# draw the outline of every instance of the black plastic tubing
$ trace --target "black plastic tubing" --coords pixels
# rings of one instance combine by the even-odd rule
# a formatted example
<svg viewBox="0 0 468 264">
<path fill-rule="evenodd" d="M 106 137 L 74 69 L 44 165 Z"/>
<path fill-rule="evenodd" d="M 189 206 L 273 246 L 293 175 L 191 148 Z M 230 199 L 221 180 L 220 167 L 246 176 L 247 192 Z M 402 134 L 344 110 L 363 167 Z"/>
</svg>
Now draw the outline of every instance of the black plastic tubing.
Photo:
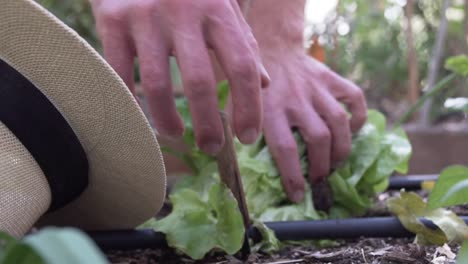
<svg viewBox="0 0 468 264">
<path fill-rule="evenodd" d="M 334 220 L 300 221 L 278 222 L 269 222 L 265 223 L 268 227 L 274 231 L 278 239 L 283 241 L 288 240 L 296 241 L 322 239 L 347 239 L 363 237 L 413 237 L 414 234 L 406 230 L 396 217 L 374 217 L 370 218 L 357 218 Z M 129 230 L 92 232 L 88 233 L 100 248 L 104 250 L 128 250 L 148 248 L 162 248 L 167 247 L 166 239 L 164 234 L 147 229 L 143 230 Z M 251 227 L 248 233 L 250 239 L 257 241 L 261 241 L 261 234 L 255 227 Z M 428 227 L 437 230 L 437 226 L 429 220 L 421 218 L 420 221 Z M 468 215 L 461 218 L 468 223 Z"/>
</svg>

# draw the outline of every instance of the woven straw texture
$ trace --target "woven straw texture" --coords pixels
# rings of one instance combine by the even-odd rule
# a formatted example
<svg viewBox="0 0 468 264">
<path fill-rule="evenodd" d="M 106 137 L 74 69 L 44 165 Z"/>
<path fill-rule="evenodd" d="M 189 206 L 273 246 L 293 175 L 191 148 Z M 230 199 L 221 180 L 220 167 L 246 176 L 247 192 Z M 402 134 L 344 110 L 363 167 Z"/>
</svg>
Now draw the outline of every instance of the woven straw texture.
<svg viewBox="0 0 468 264">
<path fill-rule="evenodd" d="M 89 230 L 112 228 L 127 228 L 134 227 L 148 219 L 160 210 L 165 197 L 166 179 L 162 156 L 154 134 L 141 110 L 123 82 L 104 60 L 83 40 L 73 31 L 33 1 L 27 0 L 0 0 L 0 57 L 20 72 L 43 92 L 68 121 L 80 140 L 87 154 L 90 166 L 90 185 L 79 198 L 60 210 L 41 217 L 37 225 L 74 226 Z M 0 192 L 1 228 L 6 228 L 10 233 L 21 234 L 32 225 L 30 221 L 38 218 L 50 196 L 48 188 L 44 188 L 44 175 L 38 170 L 38 166 L 26 152 L 22 145 L 4 126 L 0 126 Z M 7 193 L 4 186 L 9 186 Z"/>
<path fill-rule="evenodd" d="M 1 145 L 0 160 L 0 229 L 10 231 L 11 235 L 18 237 L 28 231 L 28 230 L 48 208 L 51 198 L 49 187 L 46 179 L 42 171 L 26 148 L 18 142 L 14 135 L 0 121 L 0 141 Z"/>
</svg>

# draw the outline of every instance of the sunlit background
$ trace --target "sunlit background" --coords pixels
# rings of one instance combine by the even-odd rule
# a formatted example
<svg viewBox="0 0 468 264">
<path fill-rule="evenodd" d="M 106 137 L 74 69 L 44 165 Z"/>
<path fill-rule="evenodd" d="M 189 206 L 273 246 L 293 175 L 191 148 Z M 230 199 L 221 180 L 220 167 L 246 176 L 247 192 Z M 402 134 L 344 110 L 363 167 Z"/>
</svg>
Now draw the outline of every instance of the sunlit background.
<svg viewBox="0 0 468 264">
<path fill-rule="evenodd" d="M 392 119 L 398 118 L 431 84 L 429 76 L 436 81 L 444 77 L 446 73 L 443 66 L 444 60 L 451 55 L 468 54 L 468 21 L 466 8 L 467 0 L 415 0 L 411 1 L 403 0 L 332 0 L 328 1 L 308 0 L 305 11 L 306 19 L 304 46 L 309 49 L 310 54 L 319 59 L 343 75 L 355 81 L 365 90 L 369 105 L 382 111 Z M 453 109 L 464 109 L 465 114 L 459 114 L 462 121 L 468 109 L 466 81 L 460 81 L 452 89 L 437 97 L 432 103 L 428 113 L 429 122 L 443 122 L 453 117 Z M 440 58 L 435 72 L 429 72 L 429 65 L 434 56 Z M 447 27 L 446 32 L 441 32 L 442 14 L 446 15 Z M 437 51 L 436 42 L 437 33 L 442 33 L 442 46 Z"/>
</svg>

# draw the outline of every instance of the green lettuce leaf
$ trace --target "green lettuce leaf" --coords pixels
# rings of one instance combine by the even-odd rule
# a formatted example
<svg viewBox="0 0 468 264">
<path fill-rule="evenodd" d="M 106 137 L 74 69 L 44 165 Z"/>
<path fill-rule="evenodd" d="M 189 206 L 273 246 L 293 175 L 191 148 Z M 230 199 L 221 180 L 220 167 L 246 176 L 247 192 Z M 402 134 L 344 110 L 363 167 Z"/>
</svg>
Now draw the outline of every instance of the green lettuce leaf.
<svg viewBox="0 0 468 264">
<path fill-rule="evenodd" d="M 272 158 L 266 146 L 265 146 L 257 153 L 253 153 L 248 146 L 243 146 L 239 143 L 237 143 L 239 169 L 241 174 L 249 212 L 253 218 L 257 218 L 266 210 L 280 203 L 286 199 L 286 195 L 284 192 L 279 175 Z"/>
<path fill-rule="evenodd" d="M 416 234 L 418 241 L 428 241 L 438 245 L 442 245 L 447 242 L 447 238 L 445 234 L 440 230 L 434 230 L 425 226 L 424 224 L 420 222 L 418 218 L 426 216 L 426 206 L 424 202 L 417 194 L 413 193 L 409 193 L 402 191 L 400 197 L 393 197 L 388 200 L 387 205 L 390 211 L 397 216 L 404 227 L 408 230 Z"/>
<path fill-rule="evenodd" d="M 280 249 L 281 245 L 280 241 L 277 239 L 273 231 L 266 226 L 263 222 L 259 221 L 254 221 L 253 225 L 260 233 L 262 237 L 262 241 L 258 243 L 252 247 L 252 251 L 254 252 L 263 251 L 261 252 L 271 253 L 276 251 Z"/>
<path fill-rule="evenodd" d="M 256 221 L 314 220 L 332 218 L 342 218 L 362 215 L 372 206 L 371 197 L 388 187 L 388 178 L 395 171 L 403 173 L 407 170 L 408 162 L 411 152 L 411 147 L 404 131 L 398 128 L 387 131 L 385 117 L 376 110 L 368 110 L 368 120 L 359 133 L 353 138 L 351 154 L 343 166 L 332 172 L 328 180 L 334 199 L 334 203 L 328 214 L 315 209 L 311 187 L 307 186 L 305 198 L 301 203 L 293 204 L 288 200 L 281 182 L 281 177 L 263 137 L 259 138 L 255 144 L 243 145 L 235 139 L 235 146 L 247 204 L 251 218 Z M 189 110 L 185 98 L 178 98 L 177 107 L 183 118 L 186 129 L 185 142 L 191 151 L 179 155 L 193 168 L 193 173 L 179 181 L 172 191 L 173 213 L 167 217 L 150 225 L 169 236 L 172 246 L 195 258 L 199 258 L 214 248 L 223 248 L 229 253 L 233 253 L 232 249 L 240 247 L 240 242 L 234 247 L 220 245 L 221 241 L 210 241 L 201 245 L 195 240 L 209 231 L 215 237 L 222 237 L 221 231 L 213 214 L 203 213 L 208 216 L 203 217 L 201 212 L 212 212 L 211 197 L 211 188 L 220 182 L 215 159 L 203 153 L 196 147 Z M 294 136 L 298 145 L 298 153 L 304 175 L 307 179 L 308 167 L 307 148 L 299 133 L 295 132 Z M 228 96 L 228 85 L 225 81 L 218 87 L 220 107 L 223 108 Z M 228 212 L 217 212 L 217 217 Z M 183 218 L 190 215 L 190 219 Z M 236 206 L 233 210 L 238 210 Z"/>
<path fill-rule="evenodd" d="M 317 220 L 322 219 L 327 216 L 322 212 L 316 211 L 313 204 L 312 193 L 311 189 L 308 186 L 305 195 L 304 200 L 297 204 L 293 204 L 271 207 L 264 210 L 262 214 L 256 219 L 263 222 L 280 221 L 288 221 L 311 220 Z"/>
<path fill-rule="evenodd" d="M 340 208 L 338 209 L 333 209 L 333 218 L 341 217 L 358 216 L 364 214 L 372 205 L 371 197 L 387 189 L 389 177 L 396 171 L 403 173 L 407 170 L 409 159 L 411 155 L 411 146 L 406 134 L 400 127 L 390 131 L 386 131 L 386 121 L 384 116 L 380 113 L 374 110 L 369 110 L 367 122 L 358 134 L 353 140 L 351 153 L 346 163 L 340 168 L 334 171 L 328 179 L 335 201 L 333 208 Z"/>
<path fill-rule="evenodd" d="M 462 219 L 452 212 L 451 211 L 440 208 L 433 210 L 429 209 L 423 199 L 415 193 L 402 191 L 399 197 L 394 197 L 388 200 L 387 204 L 390 211 L 396 215 L 406 229 L 416 234 L 417 240 L 421 243 L 427 243 L 441 245 L 445 243 L 460 242 L 468 235 L 468 228 Z M 425 218 L 432 221 L 439 229 L 433 229 L 426 227 L 423 223 L 418 220 L 421 218 Z"/>
<path fill-rule="evenodd" d="M 455 205 L 468 203 L 468 167 L 460 166 L 451 166 L 442 171 L 434 187 L 429 196 L 428 203 L 428 208 L 434 209 L 440 207 L 451 206 Z"/>
<path fill-rule="evenodd" d="M 238 207 L 237 202 L 231 192 L 222 184 L 213 184 L 210 189 L 208 199 L 204 199 L 196 192 L 186 188 L 172 194 L 170 197 L 174 209 L 168 216 L 156 222 L 153 227 L 158 231 L 165 233 L 168 244 L 172 247 L 176 248 L 194 259 L 202 259 L 206 253 L 215 248 L 219 248 L 230 254 L 234 254 L 241 248 L 244 238 L 244 227 L 242 217 Z"/>
<path fill-rule="evenodd" d="M 46 263 L 42 258 L 31 246 L 24 243 L 18 240 L 6 233 L 0 231 L 0 263 L 11 264 L 27 264 L 31 263 L 40 264 L 44 264 Z"/>
</svg>

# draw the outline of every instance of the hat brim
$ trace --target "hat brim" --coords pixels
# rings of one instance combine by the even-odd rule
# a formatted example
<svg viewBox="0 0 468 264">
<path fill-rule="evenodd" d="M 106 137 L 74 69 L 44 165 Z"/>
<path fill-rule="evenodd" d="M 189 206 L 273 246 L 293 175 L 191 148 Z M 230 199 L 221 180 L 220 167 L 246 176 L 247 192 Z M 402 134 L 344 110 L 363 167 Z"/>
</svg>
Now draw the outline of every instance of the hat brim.
<svg viewBox="0 0 468 264">
<path fill-rule="evenodd" d="M 67 120 L 79 139 L 87 155 L 89 166 L 89 185 L 79 197 L 65 207 L 41 217 L 38 225 L 74 226 L 88 230 L 135 227 L 151 217 L 160 210 L 164 201 L 166 188 L 166 178 L 163 160 L 157 140 L 144 114 L 125 84 L 99 54 L 75 32 L 38 4 L 29 0 L 0 0 L 0 58 L 8 63 L 32 82 L 48 98 Z"/>
</svg>

